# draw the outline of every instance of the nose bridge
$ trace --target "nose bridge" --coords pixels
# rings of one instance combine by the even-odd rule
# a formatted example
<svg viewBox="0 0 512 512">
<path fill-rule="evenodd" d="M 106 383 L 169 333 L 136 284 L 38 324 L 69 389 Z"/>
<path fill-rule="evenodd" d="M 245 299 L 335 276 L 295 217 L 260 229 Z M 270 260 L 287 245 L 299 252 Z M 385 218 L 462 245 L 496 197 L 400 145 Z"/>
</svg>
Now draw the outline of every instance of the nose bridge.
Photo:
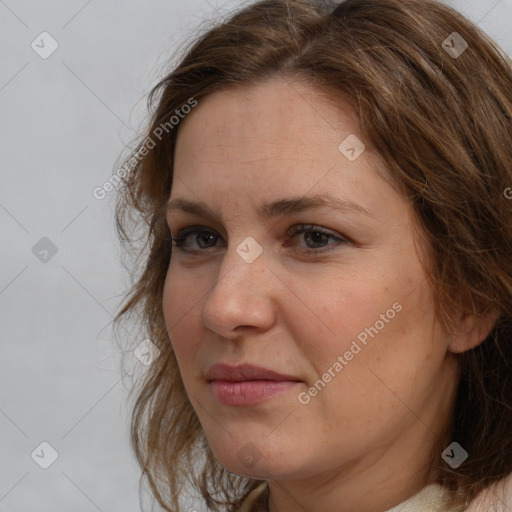
<svg viewBox="0 0 512 512">
<path fill-rule="evenodd" d="M 263 284 L 265 280 L 264 277 L 266 273 L 265 267 L 267 262 L 264 253 L 263 246 L 256 241 L 253 237 L 246 237 L 240 242 L 227 248 L 219 273 L 219 278 L 214 289 L 221 287 L 229 288 L 231 292 L 235 292 L 239 289 L 244 292 L 257 290 L 259 284 Z"/>
<path fill-rule="evenodd" d="M 218 279 L 208 294 L 203 305 L 203 321 L 206 326 L 226 337 L 238 326 L 257 326 L 262 328 L 271 324 L 272 320 L 272 310 L 267 296 L 270 292 L 269 288 L 267 262 L 262 246 L 248 236 L 236 245 L 227 248 L 220 269 Z"/>
</svg>

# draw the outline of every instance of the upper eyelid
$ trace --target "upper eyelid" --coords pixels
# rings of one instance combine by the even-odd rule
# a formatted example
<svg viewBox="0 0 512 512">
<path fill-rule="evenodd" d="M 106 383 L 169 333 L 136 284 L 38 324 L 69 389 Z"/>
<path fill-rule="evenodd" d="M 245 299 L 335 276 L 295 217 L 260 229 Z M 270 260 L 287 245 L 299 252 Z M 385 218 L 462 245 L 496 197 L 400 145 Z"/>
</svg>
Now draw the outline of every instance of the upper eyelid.
<svg viewBox="0 0 512 512">
<path fill-rule="evenodd" d="M 287 232 L 294 230 L 295 231 L 302 229 L 306 231 L 311 230 L 318 229 L 319 231 L 323 231 L 331 233 L 334 235 L 341 236 L 337 234 L 334 230 L 322 226 L 317 224 L 295 223 L 288 228 L 287 227 Z M 190 231 L 190 232 L 203 230 L 206 231 L 213 231 L 220 234 L 217 229 L 207 226 L 199 224 L 191 224 L 179 229 L 176 234 L 178 234 L 184 231 Z M 170 231 L 172 232 L 169 225 L 168 226 Z"/>
<path fill-rule="evenodd" d="M 200 231 L 212 231 L 220 235 L 220 233 L 214 228 L 197 224 L 199 225 L 188 225 L 184 227 L 179 229 L 176 234 L 178 235 L 183 232 L 185 231 L 189 232 Z M 172 229 L 171 232 L 172 234 Z"/>
</svg>

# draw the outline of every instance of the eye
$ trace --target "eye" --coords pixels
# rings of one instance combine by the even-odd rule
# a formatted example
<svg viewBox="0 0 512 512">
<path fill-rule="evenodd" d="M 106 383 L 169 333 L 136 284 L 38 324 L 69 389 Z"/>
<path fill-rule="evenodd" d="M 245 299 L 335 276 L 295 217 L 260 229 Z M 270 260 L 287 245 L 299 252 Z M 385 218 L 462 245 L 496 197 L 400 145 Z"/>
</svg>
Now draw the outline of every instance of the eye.
<svg viewBox="0 0 512 512">
<path fill-rule="evenodd" d="M 307 257 L 321 254 L 335 249 L 341 244 L 348 244 L 348 240 L 334 233 L 314 225 L 299 224 L 290 227 L 286 234 L 290 239 L 285 242 L 283 246 L 289 248 L 291 253 Z M 190 226 L 179 231 L 176 237 L 173 237 L 173 245 L 180 251 L 192 254 L 198 254 L 205 251 L 205 250 L 225 245 L 221 236 L 215 231 L 204 226 Z M 302 240 L 306 245 L 299 245 L 294 247 L 293 239 Z M 217 244 L 220 240 L 222 244 Z"/>
<path fill-rule="evenodd" d="M 216 243 L 221 237 L 214 231 L 203 226 L 191 226 L 181 230 L 176 237 L 173 237 L 173 245 L 184 252 L 195 252 L 214 247 Z M 191 246 L 195 243 L 196 247 Z"/>
<path fill-rule="evenodd" d="M 300 254 L 306 256 L 314 256 L 315 254 L 324 253 L 332 250 L 341 244 L 345 244 L 349 241 L 338 235 L 317 226 L 300 224 L 292 226 L 286 234 L 292 238 L 296 238 L 299 235 L 304 235 L 300 238 L 305 241 L 306 247 L 300 245 L 291 251 L 295 254 Z M 329 240 L 334 240 L 335 243 L 329 243 Z"/>
</svg>

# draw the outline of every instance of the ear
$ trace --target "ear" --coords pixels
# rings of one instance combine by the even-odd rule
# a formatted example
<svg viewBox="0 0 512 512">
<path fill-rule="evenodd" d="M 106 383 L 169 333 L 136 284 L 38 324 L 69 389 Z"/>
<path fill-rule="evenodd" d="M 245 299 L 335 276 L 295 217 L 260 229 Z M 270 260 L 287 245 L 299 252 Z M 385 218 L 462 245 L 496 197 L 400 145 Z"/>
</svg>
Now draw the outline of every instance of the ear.
<svg viewBox="0 0 512 512">
<path fill-rule="evenodd" d="M 469 314 L 461 313 L 449 338 L 449 350 L 453 353 L 462 353 L 474 348 L 483 342 L 489 335 L 495 326 L 500 315 L 496 309 L 490 309 L 480 314 Z"/>
</svg>

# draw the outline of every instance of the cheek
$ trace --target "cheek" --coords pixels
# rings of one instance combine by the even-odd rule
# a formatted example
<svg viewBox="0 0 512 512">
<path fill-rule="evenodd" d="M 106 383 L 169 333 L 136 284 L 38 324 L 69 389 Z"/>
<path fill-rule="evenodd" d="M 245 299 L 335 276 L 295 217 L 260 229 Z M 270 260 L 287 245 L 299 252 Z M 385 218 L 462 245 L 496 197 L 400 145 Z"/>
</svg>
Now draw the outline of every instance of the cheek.
<svg viewBox="0 0 512 512">
<path fill-rule="evenodd" d="M 180 366 L 196 352 L 200 342 L 199 330 L 201 325 L 199 320 L 201 299 L 208 290 L 202 290 L 199 284 L 202 280 L 186 278 L 185 272 L 178 272 L 170 268 L 166 277 L 163 294 L 163 313 L 169 337 Z"/>
<path fill-rule="evenodd" d="M 441 332 L 434 328 L 432 307 L 427 306 L 429 294 L 428 290 L 416 290 L 416 292 L 393 303 L 397 307 L 387 309 L 388 303 L 384 301 L 383 306 L 367 318 L 367 324 L 363 327 L 354 325 L 352 332 L 359 332 L 343 342 L 344 358 L 348 362 L 343 370 L 344 380 L 338 380 L 340 393 L 331 395 L 332 400 L 342 401 L 345 408 L 359 410 L 359 421 L 379 417 L 391 424 L 396 419 L 395 415 L 405 413 L 399 405 L 405 403 L 414 408 L 426 400 L 438 374 L 446 351 Z M 361 347 L 354 350 L 354 344 Z M 352 356 L 352 351 L 358 352 Z"/>
<path fill-rule="evenodd" d="M 294 339 L 300 342 L 307 359 L 312 362 L 317 373 L 321 374 L 336 361 L 338 355 L 342 356 L 352 348 L 352 353 L 347 356 L 351 359 L 375 337 L 388 328 L 399 314 L 393 308 L 393 294 L 383 285 L 375 284 L 375 276 L 366 280 L 365 276 L 338 278 L 331 274 L 330 279 L 323 279 L 321 284 L 313 288 L 310 283 L 296 280 L 293 286 L 293 297 L 299 296 L 301 301 L 295 300 L 295 305 L 284 309 L 287 319 L 287 325 Z M 386 324 L 380 318 L 381 314 L 385 315 Z M 338 273 L 346 276 L 346 270 Z M 358 343 L 362 348 L 358 349 L 354 342 Z M 376 321 L 378 330 L 374 329 Z"/>
<path fill-rule="evenodd" d="M 310 366 L 309 381 L 310 386 L 319 379 L 329 382 L 326 387 L 339 389 L 339 393 L 324 393 L 325 399 L 361 407 L 361 402 L 377 404 L 389 391 L 379 383 L 378 376 L 382 376 L 392 389 L 401 389 L 408 395 L 411 386 L 417 379 L 428 381 L 437 370 L 445 350 L 439 331 L 434 329 L 433 297 L 420 271 L 413 276 L 404 275 L 402 279 L 386 277 L 381 274 L 365 277 L 337 280 L 322 288 L 322 293 L 308 293 L 305 302 L 308 308 L 301 307 L 300 315 L 295 314 L 295 319 L 301 319 L 294 324 L 290 315 L 288 326 L 293 325 L 293 338 L 301 341 L 301 350 Z"/>
</svg>

